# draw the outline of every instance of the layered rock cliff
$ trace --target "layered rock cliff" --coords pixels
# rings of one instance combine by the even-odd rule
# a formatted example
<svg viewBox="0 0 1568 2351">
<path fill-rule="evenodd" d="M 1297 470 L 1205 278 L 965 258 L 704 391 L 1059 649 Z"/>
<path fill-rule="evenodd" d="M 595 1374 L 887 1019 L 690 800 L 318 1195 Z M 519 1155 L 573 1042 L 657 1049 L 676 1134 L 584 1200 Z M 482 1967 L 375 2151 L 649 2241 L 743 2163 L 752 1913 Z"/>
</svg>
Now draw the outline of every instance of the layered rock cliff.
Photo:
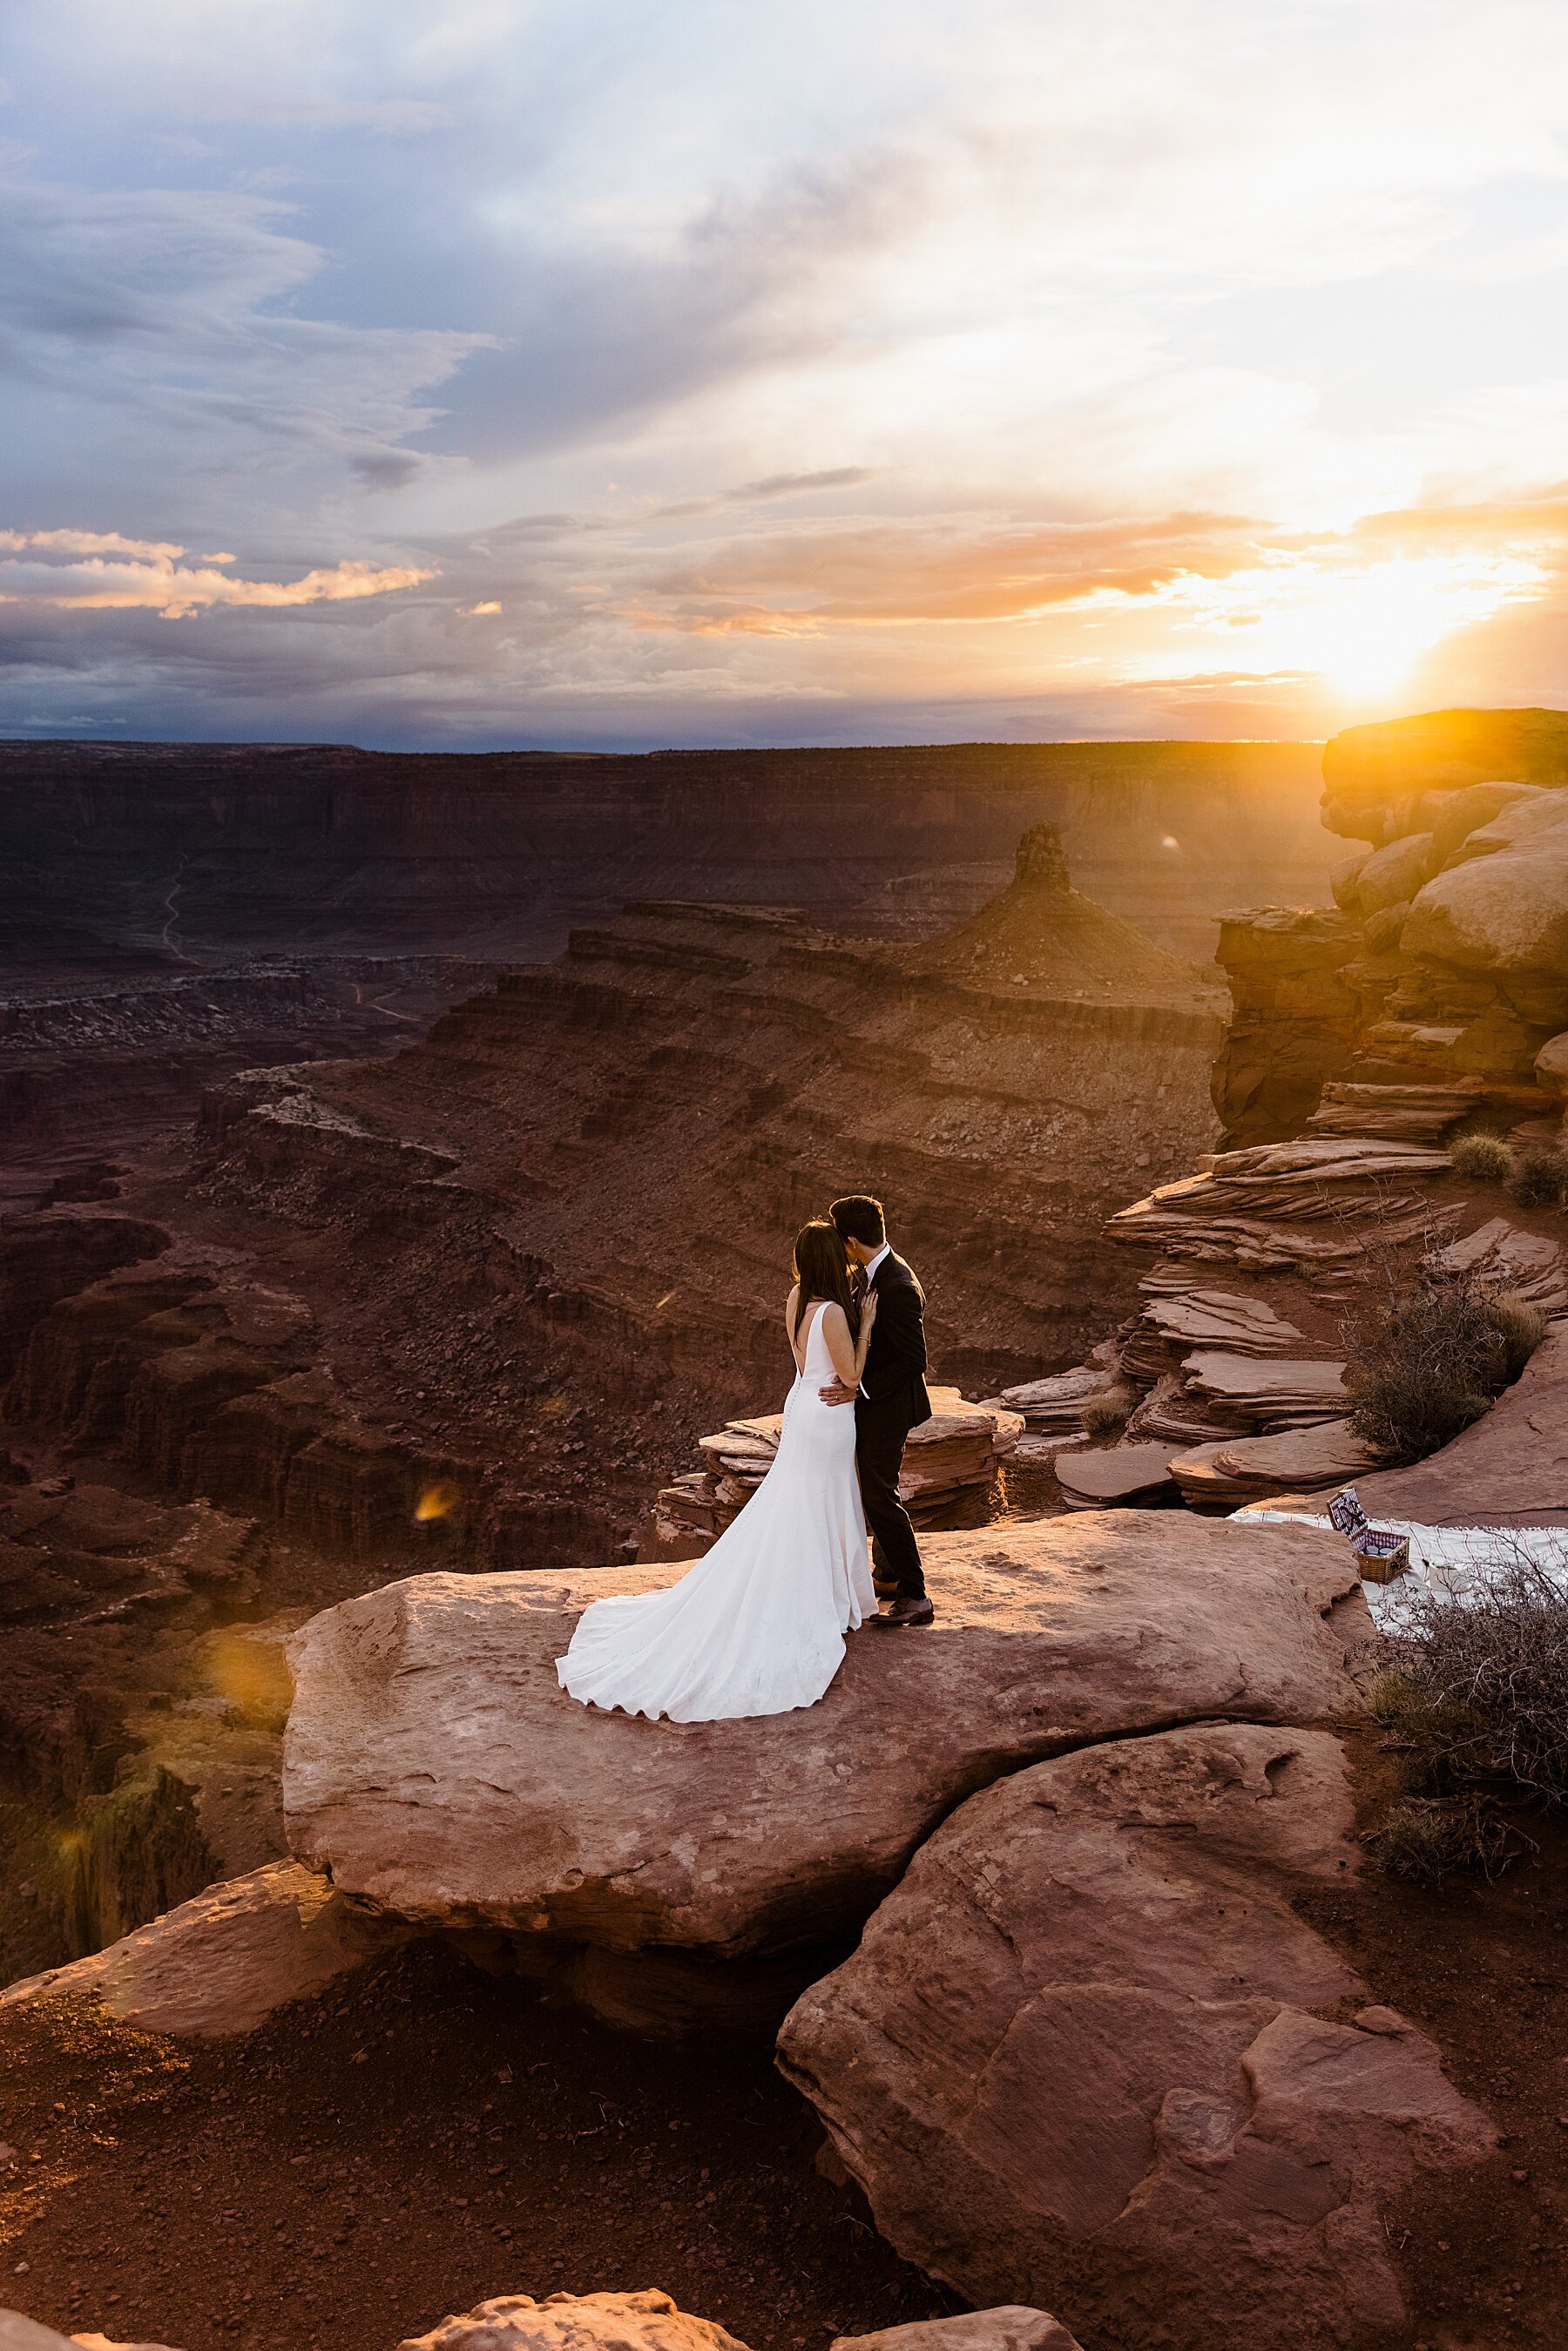
<svg viewBox="0 0 1568 2351">
<path fill-rule="evenodd" d="M 389 755 L 335 746 L 0 744 L 0 857 L 9 878 L 0 950 L 16 959 L 149 955 L 319 950 L 554 956 L 571 924 L 611 914 L 628 897 L 658 895 L 803 905 L 820 923 L 904 935 L 934 933 L 968 913 L 1004 883 L 1019 832 L 1036 820 L 1061 826 L 1084 888 L 1170 948 L 1207 959 L 1214 905 L 1274 890 L 1307 899 L 1322 893 L 1324 855 L 1314 816 L 1318 753 L 1311 744 L 1044 744 L 602 755 Z"/>
</svg>

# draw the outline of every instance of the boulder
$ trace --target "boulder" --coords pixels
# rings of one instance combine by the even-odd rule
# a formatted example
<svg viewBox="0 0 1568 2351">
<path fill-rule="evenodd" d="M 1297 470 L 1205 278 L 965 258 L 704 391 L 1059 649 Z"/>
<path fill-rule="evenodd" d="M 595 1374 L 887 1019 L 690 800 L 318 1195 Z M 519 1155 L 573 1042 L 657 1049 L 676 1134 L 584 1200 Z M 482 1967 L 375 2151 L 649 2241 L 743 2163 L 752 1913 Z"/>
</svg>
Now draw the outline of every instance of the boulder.
<svg viewBox="0 0 1568 2351">
<path fill-rule="evenodd" d="M 1364 919 L 1410 900 L 1432 875 L 1434 842 L 1431 832 L 1407 834 L 1372 852 L 1361 866 L 1355 886 L 1355 904 Z"/>
<path fill-rule="evenodd" d="M 1046 2313 L 1022 2304 L 1009 2304 L 945 2318 L 918 2321 L 859 2336 L 835 2338 L 829 2351 L 1081 2351 L 1074 2339 L 1057 2320 Z"/>
<path fill-rule="evenodd" d="M 601 2292 L 580 2296 L 559 2292 L 540 2302 L 526 2294 L 495 2297 L 461 2314 L 448 2317 L 423 2335 L 404 2340 L 398 2351 L 745 2351 L 745 2347 L 716 2324 L 682 2313 L 668 2294 L 654 2289 L 631 2293 Z"/>
<path fill-rule="evenodd" d="M 683 2313 L 668 2294 L 654 2289 L 631 2293 L 556 2294 L 540 2302 L 525 2294 L 495 2297 L 400 2346 L 398 2351 L 747 2351 L 718 2325 Z M 887 2328 L 863 2336 L 835 2338 L 830 2351 L 1080 2351 L 1071 2335 L 1049 2314 L 1019 2304 Z M 42 2344 L 17 2347 L 17 2351 L 50 2351 Z"/>
<path fill-rule="evenodd" d="M 1568 1030 L 1550 1039 L 1540 1050 L 1535 1058 L 1534 1067 L 1538 1083 L 1549 1093 L 1560 1097 L 1568 1095 Z"/>
<path fill-rule="evenodd" d="M 1568 783 L 1568 714 L 1540 708 L 1505 709 L 1454 708 L 1353 726 L 1332 737 L 1322 751 L 1323 821 L 1328 830 L 1359 839 L 1385 840 L 1384 811 L 1429 804 L 1429 796 L 1506 778 L 1550 788 Z M 1412 829 L 1408 821 L 1396 824 L 1398 832 Z"/>
<path fill-rule="evenodd" d="M 1547 973 L 1568 977 L 1568 793 L 1548 793 L 1516 802 L 1470 835 L 1453 863 L 1418 892 L 1405 927 L 1401 943 L 1406 954 L 1468 969 Z"/>
<path fill-rule="evenodd" d="M 76 2346 L 87 2346 L 87 2351 L 167 2351 L 167 2346 L 157 2345 L 123 2346 L 100 2334 L 89 2333 L 67 2336 L 15 2311 L 0 2310 L 0 2351 L 76 2351 Z"/>
<path fill-rule="evenodd" d="M 1343 1643 L 1370 1635 L 1354 1563 L 1338 1538 L 1315 1529 L 1205 1523 L 1180 1514 L 1108 1513 L 933 1536 L 923 1545 L 937 1622 L 915 1633 L 865 1626 L 820 1705 L 780 1717 L 679 1725 L 583 1708 L 561 1693 L 554 1667 L 583 1607 L 603 1593 L 661 1589 L 684 1572 L 676 1563 L 602 1572 L 418 1576 L 347 1602 L 311 1620 L 291 1645 L 297 1693 L 286 1740 L 283 1797 L 294 1852 L 357 1901 L 422 1927 L 489 1928 L 618 1952 L 685 1952 L 721 1958 L 795 1950 L 854 1932 L 952 1806 L 1005 1771 L 1086 1741 L 1221 1714 L 1272 1722 L 1318 1718 L 1352 1700 Z"/>
<path fill-rule="evenodd" d="M 1162 2343 L 1177 2351 L 1303 2351 L 1400 2325 L 1405 2312 L 1384 2233 L 1384 2211 L 1418 2169 L 1480 2160 L 1493 2145 L 1485 2118 L 1447 2083 L 1433 2044 L 1391 2010 L 1368 2008 L 1361 1980 L 1292 1908 L 1292 1896 L 1343 1885 L 1356 1865 L 1351 1787 L 1340 1744 L 1325 1733 L 1208 1723 L 1061 1757 L 1026 1770 L 971 1799 L 932 1837 L 842 1966 L 804 1993 L 779 2033 L 779 2065 L 813 2103 L 894 2247 L 972 2300 L 1066 2304 L 1091 2341 Z"/>
<path fill-rule="evenodd" d="M 1473 833 L 1518 801 L 1540 796 L 1540 787 L 1520 783 L 1485 782 L 1441 794 L 1427 795 L 1427 819 L 1431 827 L 1435 870 L 1445 866 Z"/>
<path fill-rule="evenodd" d="M 204 2036 L 248 2032 L 284 2002 L 308 1996 L 403 1938 L 400 1927 L 357 1912 L 327 1879 L 291 1861 L 276 1862 L 204 1892 L 95 1954 L 21 1980 L 0 1991 L 0 2009 L 38 1999 L 76 1994 L 95 1995 L 113 2016 L 150 2032 Z"/>
<path fill-rule="evenodd" d="M 1482 1417 L 1434 1456 L 1413 1466 L 1358 1478 L 1356 1488 L 1370 1518 L 1438 1527 L 1479 1526 L 1500 1527 L 1552 1526 L 1568 1522 L 1568 1326 L 1551 1328 L 1520 1378 Z"/>
</svg>

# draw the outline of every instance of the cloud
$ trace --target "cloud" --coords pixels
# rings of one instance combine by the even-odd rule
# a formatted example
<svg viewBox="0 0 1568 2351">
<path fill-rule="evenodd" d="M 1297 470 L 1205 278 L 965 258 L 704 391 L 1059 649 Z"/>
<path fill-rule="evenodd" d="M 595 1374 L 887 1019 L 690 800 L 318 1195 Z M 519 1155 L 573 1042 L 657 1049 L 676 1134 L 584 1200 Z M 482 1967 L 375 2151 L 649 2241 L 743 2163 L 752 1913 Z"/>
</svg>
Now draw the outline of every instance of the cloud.
<svg viewBox="0 0 1568 2351">
<path fill-rule="evenodd" d="M 377 568 L 363 561 L 345 560 L 286 581 L 251 580 L 226 571 L 181 565 L 185 549 L 177 545 L 124 540 L 120 535 L 67 531 L 22 534 L 0 531 L 0 548 L 37 550 L 39 556 L 67 552 L 77 559 L 65 562 L 0 560 L 0 601 L 46 606 L 61 611 L 151 611 L 169 619 L 189 618 L 214 605 L 280 610 L 379 597 L 424 583 L 436 575 L 429 569 L 412 567 Z M 209 563 L 235 561 L 231 555 L 208 559 Z M 115 550 L 120 559 L 110 559 L 103 550 Z"/>
<path fill-rule="evenodd" d="M 878 626 L 1018 621 L 1095 598 L 1148 598 L 1183 578 L 1219 579 L 1259 562 L 1258 526 L 1237 517 L 1179 514 L 1162 517 L 1031 528 L 939 529 L 919 522 L 801 528 L 790 536 L 732 541 L 696 567 L 665 573 L 637 610 L 637 625 L 712 634 L 802 632 L 835 625 Z"/>
<path fill-rule="evenodd" d="M 1568 19 L 1555 0 L 1510 0 L 1476 40 L 1474 0 L 1128 0 L 1097 12 L 1023 0 L 800 1 L 786 13 L 592 0 L 564 11 L 495 0 L 234 0 L 218 11 L 181 0 L 62 0 L 17 28 L 26 143 L 0 154 L 0 396 L 5 402 L 0 726 L 53 709 L 160 734 L 309 732 L 416 740 L 885 735 L 1181 727 L 1319 728 L 1332 713 L 1322 665 L 1427 647 L 1401 687 L 1441 690 L 1440 653 L 1470 698 L 1568 698 L 1561 455 L 1568 413 Z M 195 609 L 202 630 L 154 631 L 149 616 Z"/>
</svg>

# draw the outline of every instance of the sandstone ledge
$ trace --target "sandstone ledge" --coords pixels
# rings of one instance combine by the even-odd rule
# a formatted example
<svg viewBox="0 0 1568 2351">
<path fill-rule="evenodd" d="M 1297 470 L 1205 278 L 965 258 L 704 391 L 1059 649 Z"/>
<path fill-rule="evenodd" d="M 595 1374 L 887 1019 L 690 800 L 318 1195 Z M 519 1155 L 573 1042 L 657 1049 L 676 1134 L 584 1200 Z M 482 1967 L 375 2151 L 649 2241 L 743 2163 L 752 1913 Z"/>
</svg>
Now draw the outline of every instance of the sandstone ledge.
<svg viewBox="0 0 1568 2351">
<path fill-rule="evenodd" d="M 750 1721 L 678 1725 L 582 1708 L 559 1691 L 553 1667 L 583 1606 L 604 1591 L 642 1592 L 672 1583 L 682 1569 L 413 1578 L 324 1612 L 295 1636 L 296 1699 L 286 1742 L 284 1802 L 292 1849 L 358 1902 L 426 1928 L 486 1928 L 627 1953 L 661 1946 L 713 1959 L 778 1953 L 852 1934 L 936 1826 L 966 1797 L 1021 1765 L 1103 1739 L 1224 1715 L 1267 1722 L 1320 1719 L 1351 1700 L 1343 1635 L 1366 1630 L 1359 1583 L 1342 1543 L 1318 1530 L 1110 1513 L 930 1538 L 925 1551 L 939 1618 L 928 1632 L 862 1630 L 825 1700 L 807 1712 Z"/>
<path fill-rule="evenodd" d="M 149 2032 L 179 2036 L 247 2032 L 287 2001 L 315 1996 L 332 1980 L 361 1965 L 402 1938 L 396 1923 L 365 1917 L 354 1910 L 325 1878 L 288 1860 L 216 1885 L 98 1952 L 0 1990 L 0 2010 L 46 1997 L 95 1995 L 115 2018 Z"/>
</svg>

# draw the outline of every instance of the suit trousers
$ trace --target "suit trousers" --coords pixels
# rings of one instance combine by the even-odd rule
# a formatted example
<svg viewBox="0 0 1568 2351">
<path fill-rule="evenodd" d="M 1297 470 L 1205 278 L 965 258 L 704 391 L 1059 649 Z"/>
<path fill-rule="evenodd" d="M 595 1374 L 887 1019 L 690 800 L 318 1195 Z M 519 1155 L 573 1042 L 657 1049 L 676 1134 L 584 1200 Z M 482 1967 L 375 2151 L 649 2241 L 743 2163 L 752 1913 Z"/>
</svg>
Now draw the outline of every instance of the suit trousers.
<svg viewBox="0 0 1568 2351">
<path fill-rule="evenodd" d="M 863 1507 L 871 1532 L 873 1567 L 879 1585 L 893 1583 L 900 1599 L 925 1597 L 925 1581 L 915 1533 L 897 1492 L 904 1447 L 915 1416 L 912 1395 L 903 1391 L 873 1402 L 862 1397 L 856 1401 L 856 1463 Z"/>
</svg>

